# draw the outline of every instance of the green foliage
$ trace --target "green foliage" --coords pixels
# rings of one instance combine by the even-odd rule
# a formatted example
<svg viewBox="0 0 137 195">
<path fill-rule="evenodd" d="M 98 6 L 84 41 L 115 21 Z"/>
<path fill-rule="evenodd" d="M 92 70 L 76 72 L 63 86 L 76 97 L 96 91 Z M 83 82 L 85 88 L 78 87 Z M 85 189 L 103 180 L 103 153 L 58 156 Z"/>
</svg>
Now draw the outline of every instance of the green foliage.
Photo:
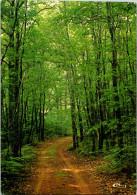
<svg viewBox="0 0 137 195">
<path fill-rule="evenodd" d="M 68 151 L 72 151 L 73 149 L 73 143 L 72 143 L 70 144 L 69 144 L 67 149 Z"/>
<path fill-rule="evenodd" d="M 88 139 L 85 139 L 81 144 L 80 142 L 79 148 L 75 149 L 77 150 L 75 151 L 79 153 L 79 155 L 84 156 L 90 156 L 92 153 L 92 144 L 91 140 L 87 138 Z"/>
<path fill-rule="evenodd" d="M 11 153 L 4 150 L 2 152 L 2 159 L 1 164 L 2 170 L 1 168 L 2 186 L 2 192 L 8 192 L 10 188 L 14 186 L 15 189 L 18 185 L 18 182 L 20 182 L 21 176 L 24 177 L 26 177 L 29 171 L 29 168 L 30 164 L 34 158 L 35 156 L 34 147 L 29 145 L 27 145 L 22 148 L 22 156 L 20 157 L 13 157 L 7 156 Z"/>
<path fill-rule="evenodd" d="M 46 114 L 45 123 L 45 128 L 46 138 L 50 137 L 61 136 L 66 136 L 71 135 L 71 119 L 69 114 L 70 110 L 65 111 L 61 110 L 55 110 L 51 111 L 47 116 Z"/>
<path fill-rule="evenodd" d="M 98 130 L 101 126 L 101 124 L 97 124 L 93 126 L 91 126 L 93 127 L 89 129 L 85 132 L 85 136 L 92 137 L 92 136 L 95 132 L 96 134 Z"/>
<path fill-rule="evenodd" d="M 27 164 L 32 161 L 35 156 L 34 147 L 30 145 L 25 145 L 22 149 L 22 154 L 21 158 L 22 164 Z"/>
<path fill-rule="evenodd" d="M 118 173 L 122 172 L 127 174 L 127 175 L 131 177 L 134 173 L 136 170 L 136 146 L 134 145 L 132 146 L 125 146 L 124 148 L 120 149 L 117 147 L 113 149 L 110 150 L 109 155 L 108 155 L 105 157 L 106 161 L 106 163 L 100 167 L 100 171 L 104 172 L 102 173 L 107 173 L 109 174 L 114 173 Z"/>
<path fill-rule="evenodd" d="M 93 152 L 92 150 L 93 144 L 91 140 L 91 137 L 86 137 L 80 144 L 79 142 L 79 146 L 75 151 L 78 155 L 83 157 L 86 156 L 91 157 L 91 159 L 95 158 L 95 156 L 102 154 L 102 151 L 95 151 Z"/>
<path fill-rule="evenodd" d="M 20 173 L 20 168 L 22 168 L 22 164 L 18 162 L 17 163 L 18 159 L 14 158 L 14 159 L 9 158 L 11 159 L 9 161 L 3 160 L 2 161 L 1 165 L 2 163 L 2 176 L 6 176 L 6 177 L 10 176 L 15 177 Z"/>
</svg>

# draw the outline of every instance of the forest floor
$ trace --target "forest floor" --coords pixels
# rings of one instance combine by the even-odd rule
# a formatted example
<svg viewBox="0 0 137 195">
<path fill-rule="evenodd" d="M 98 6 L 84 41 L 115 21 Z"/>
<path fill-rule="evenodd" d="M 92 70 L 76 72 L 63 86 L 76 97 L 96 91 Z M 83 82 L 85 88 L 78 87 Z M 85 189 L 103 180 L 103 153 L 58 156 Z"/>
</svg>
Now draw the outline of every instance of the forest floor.
<svg viewBox="0 0 137 195">
<path fill-rule="evenodd" d="M 22 189 L 23 193 L 28 194 L 40 194 L 38 195 L 45 194 L 110 194 L 114 193 L 119 194 L 135 194 L 133 193 L 127 193 L 127 189 L 122 189 L 121 193 L 116 193 L 116 189 L 112 187 L 114 183 L 119 183 L 113 178 L 108 178 L 108 176 L 105 177 L 97 172 L 97 168 L 103 163 L 102 157 L 92 161 L 87 158 L 80 158 L 67 151 L 69 143 L 72 143 L 72 138 L 68 137 L 66 138 L 62 138 L 58 139 L 50 140 L 46 142 L 39 144 L 36 150 L 36 157 L 35 161 L 31 167 L 31 172 L 27 181 L 20 186 Z"/>
</svg>

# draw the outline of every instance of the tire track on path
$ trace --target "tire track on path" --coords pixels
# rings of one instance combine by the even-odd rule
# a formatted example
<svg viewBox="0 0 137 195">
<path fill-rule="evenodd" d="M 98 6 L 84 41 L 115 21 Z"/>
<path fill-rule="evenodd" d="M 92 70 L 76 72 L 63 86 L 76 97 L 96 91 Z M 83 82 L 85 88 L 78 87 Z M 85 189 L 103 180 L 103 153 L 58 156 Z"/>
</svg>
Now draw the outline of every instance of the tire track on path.
<svg viewBox="0 0 137 195">
<path fill-rule="evenodd" d="M 47 146 L 47 143 L 45 143 L 46 145 L 43 144 L 42 146 L 43 146 L 40 150 L 38 154 L 38 169 L 36 171 L 36 175 L 38 176 L 37 179 L 36 186 L 35 186 L 33 194 L 45 194 L 45 188 L 46 190 L 46 194 L 50 194 L 51 190 L 51 183 L 53 172 L 53 170 L 51 168 L 51 163 L 49 167 L 49 163 L 48 159 L 52 158 L 47 155 L 46 154 L 49 149 L 53 146 L 63 141 L 61 140 L 63 139 L 58 139 L 60 140 L 56 140 L 56 142 L 50 143 L 48 145 L 50 145 L 48 148 Z M 45 149 L 43 151 L 44 146 L 46 146 L 47 148 Z M 41 150 L 42 148 L 42 152 Z"/>
<path fill-rule="evenodd" d="M 63 151 L 64 149 L 66 147 L 67 147 L 68 144 L 72 142 L 71 141 L 69 137 L 66 143 L 65 142 L 65 147 L 64 146 L 64 144 L 61 145 L 58 149 L 58 153 L 61 159 L 65 162 L 66 166 L 66 169 L 70 170 L 73 174 L 75 181 L 76 179 L 77 187 L 78 185 L 81 193 L 79 194 L 91 194 L 91 192 L 88 186 L 89 185 L 85 183 L 85 182 L 79 173 L 78 168 L 71 163 L 70 159 L 65 157 L 63 153 L 65 152 Z"/>
<path fill-rule="evenodd" d="M 66 138 L 62 138 L 45 142 L 39 145 L 36 152 L 37 152 L 37 160 L 35 164 L 34 170 L 33 170 L 31 175 L 30 182 L 26 186 L 25 190 L 25 194 L 37 194 L 41 195 L 48 194 L 97 194 L 103 194 L 101 188 L 100 189 L 100 184 L 96 178 L 94 179 L 95 174 L 92 170 L 91 164 L 89 164 L 86 162 L 81 163 L 81 160 L 77 159 L 74 155 L 70 154 L 67 150 L 68 145 L 72 142 L 72 138 L 68 137 Z M 49 150 L 53 149 L 54 147 L 54 155 L 49 155 Z"/>
</svg>

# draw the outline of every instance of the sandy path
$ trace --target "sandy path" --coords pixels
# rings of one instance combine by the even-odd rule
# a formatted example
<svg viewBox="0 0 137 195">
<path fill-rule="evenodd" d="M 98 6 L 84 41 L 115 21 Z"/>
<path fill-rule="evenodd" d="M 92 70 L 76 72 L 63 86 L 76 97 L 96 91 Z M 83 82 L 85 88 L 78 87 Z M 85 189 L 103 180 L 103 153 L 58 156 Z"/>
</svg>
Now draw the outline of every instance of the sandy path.
<svg viewBox="0 0 137 195">
<path fill-rule="evenodd" d="M 62 139 L 53 140 L 43 143 L 40 146 L 37 150 L 37 162 L 34 169 L 33 168 L 33 173 L 28 184 L 26 185 L 25 189 L 25 193 L 30 194 L 86 194 L 103 194 L 103 191 L 101 187 L 101 182 L 96 176 L 91 164 L 88 162 L 81 161 L 67 151 L 68 144 L 72 142 L 72 138 L 60 138 Z"/>
</svg>

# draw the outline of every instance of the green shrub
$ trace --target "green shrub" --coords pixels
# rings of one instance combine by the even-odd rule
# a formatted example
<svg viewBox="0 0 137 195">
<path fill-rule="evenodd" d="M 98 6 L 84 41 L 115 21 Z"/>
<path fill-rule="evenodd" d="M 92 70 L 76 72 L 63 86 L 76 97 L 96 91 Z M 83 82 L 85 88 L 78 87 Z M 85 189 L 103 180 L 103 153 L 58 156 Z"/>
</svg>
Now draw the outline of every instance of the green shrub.
<svg viewBox="0 0 137 195">
<path fill-rule="evenodd" d="M 79 147 L 74 151 L 77 153 L 81 156 L 88 156 L 89 157 L 93 155 L 97 155 L 97 152 L 99 155 L 100 151 L 92 152 L 92 144 L 91 137 L 86 137 L 80 144 L 79 142 Z"/>
<path fill-rule="evenodd" d="M 105 156 L 106 162 L 100 169 L 103 171 L 107 171 L 106 172 L 111 174 L 112 173 L 121 173 L 119 172 L 125 173 L 129 176 L 133 176 L 132 175 L 136 170 L 136 149 L 135 145 L 131 145 L 133 146 L 124 146 L 124 148 L 120 149 L 121 148 L 117 147 L 113 149 L 111 149 L 109 155 Z"/>
<path fill-rule="evenodd" d="M 8 153 L 7 150 L 2 150 L 1 173 L 1 180 L 2 192 L 6 193 L 7 191 L 9 194 L 9 189 L 14 186 L 15 186 L 14 189 L 16 189 L 17 184 L 19 181 L 21 176 L 25 177 L 28 172 L 29 172 L 29 168 L 26 166 L 29 166 L 30 162 L 34 159 L 35 156 L 34 147 L 29 145 L 27 145 L 22 148 L 22 156 L 20 157 L 16 157 L 8 156 L 7 158 L 7 152 L 9 155 L 10 151 Z"/>
</svg>

